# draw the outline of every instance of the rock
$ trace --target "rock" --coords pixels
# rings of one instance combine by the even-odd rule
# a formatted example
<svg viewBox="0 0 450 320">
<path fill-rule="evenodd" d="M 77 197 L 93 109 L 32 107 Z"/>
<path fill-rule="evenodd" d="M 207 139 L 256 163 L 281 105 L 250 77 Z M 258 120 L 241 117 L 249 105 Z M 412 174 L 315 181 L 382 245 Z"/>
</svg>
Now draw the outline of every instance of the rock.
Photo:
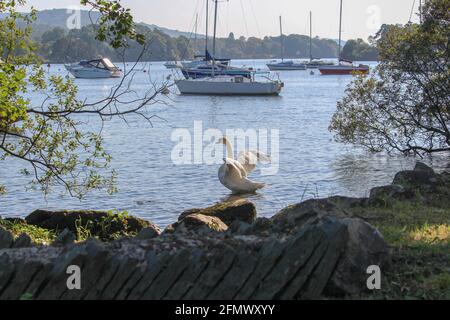
<svg viewBox="0 0 450 320">
<path fill-rule="evenodd" d="M 29 247 L 33 245 L 31 237 L 27 234 L 26 233 L 22 233 L 16 238 L 12 247 L 15 248 L 20 248 Z"/>
<path fill-rule="evenodd" d="M 392 184 L 396 185 L 400 185 L 406 188 L 423 188 L 427 186 L 435 187 L 438 183 L 438 177 L 434 171 L 434 170 L 424 164 L 419 162 L 416 166 L 414 170 L 404 171 L 398 172 L 395 176 Z"/>
<path fill-rule="evenodd" d="M 10 232 L 1 226 L 0 227 L 0 249 L 10 248 L 13 244 L 14 238 L 11 232 Z"/>
<path fill-rule="evenodd" d="M 142 228 L 152 226 L 150 222 L 135 217 L 127 216 L 121 216 L 107 212 L 101 211 L 56 211 L 36 210 L 26 217 L 25 219 L 28 224 L 37 226 L 46 229 L 56 231 L 67 229 L 74 233 L 77 233 L 77 223 L 85 227 L 87 226 L 92 235 L 98 235 L 106 237 L 117 232 L 125 234 L 131 232 L 139 232 Z M 104 230 L 106 226 L 108 230 Z"/>
<path fill-rule="evenodd" d="M 415 194 L 410 190 L 405 189 L 402 185 L 389 185 L 387 186 L 378 187 L 371 189 L 369 199 L 370 205 L 384 205 L 388 204 L 393 200 L 405 200 L 414 198 Z"/>
<path fill-rule="evenodd" d="M 256 208 L 254 204 L 244 199 L 238 199 L 240 200 L 231 201 L 220 203 L 210 207 L 202 209 L 194 209 L 188 210 L 182 213 L 178 219 L 180 221 L 185 217 L 192 214 L 201 214 L 207 216 L 212 216 L 217 217 L 221 220 L 227 225 L 230 226 L 233 222 L 237 220 L 245 222 L 249 224 L 253 223 L 255 220 L 257 215 Z"/>
<path fill-rule="evenodd" d="M 74 243 L 76 241 L 76 237 L 74 233 L 73 233 L 68 229 L 66 228 L 59 234 L 53 243 L 54 246 L 62 246 Z"/>
<path fill-rule="evenodd" d="M 136 239 L 141 240 L 147 240 L 152 239 L 158 237 L 161 233 L 161 231 L 159 227 L 153 226 L 152 227 L 148 227 L 144 228 L 140 231 L 136 237 Z"/>
<path fill-rule="evenodd" d="M 272 228 L 273 224 L 271 219 L 263 217 L 260 217 L 259 219 L 258 217 L 251 227 L 251 231 L 256 234 L 258 234 L 262 232 L 268 231 Z"/>
<path fill-rule="evenodd" d="M 336 217 L 345 218 L 352 215 L 344 206 L 338 206 L 337 204 L 341 198 L 336 198 L 322 199 L 313 199 L 294 205 L 287 207 L 279 212 L 271 218 L 275 228 L 281 231 L 285 231 L 294 227 L 298 228 L 308 224 L 318 223 L 318 222 L 331 215 Z"/>
<path fill-rule="evenodd" d="M 421 171 L 426 172 L 430 174 L 434 174 L 435 173 L 433 169 L 427 165 L 421 162 L 417 162 L 415 166 L 414 171 Z"/>
<path fill-rule="evenodd" d="M 228 233 L 235 234 L 245 234 L 249 231 L 250 231 L 252 227 L 250 224 L 240 221 L 234 221 L 229 227 L 227 231 Z"/>
<path fill-rule="evenodd" d="M 205 228 L 211 230 L 219 232 L 223 232 L 227 231 L 228 227 L 223 221 L 217 217 L 200 214 L 190 214 L 182 219 L 182 220 L 172 225 L 175 232 L 185 229 L 185 230 L 194 231 L 201 229 L 205 230 Z"/>
<path fill-rule="evenodd" d="M 360 219 L 351 218 L 341 220 L 347 227 L 349 236 L 344 253 L 334 271 L 327 289 L 327 292 L 332 295 L 357 294 L 367 290 L 366 282 L 368 277 L 367 272 L 368 267 L 374 265 L 378 266 L 384 271 L 390 263 L 390 250 L 388 245 L 379 231 L 368 223 Z"/>
</svg>

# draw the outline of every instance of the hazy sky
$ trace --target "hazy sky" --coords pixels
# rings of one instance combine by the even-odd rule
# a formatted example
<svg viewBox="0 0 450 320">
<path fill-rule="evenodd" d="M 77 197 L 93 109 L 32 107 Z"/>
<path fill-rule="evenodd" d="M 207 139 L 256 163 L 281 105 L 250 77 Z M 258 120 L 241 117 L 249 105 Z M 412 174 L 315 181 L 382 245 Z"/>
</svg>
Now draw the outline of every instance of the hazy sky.
<svg viewBox="0 0 450 320">
<path fill-rule="evenodd" d="M 309 34 L 309 11 L 313 11 L 313 34 L 321 37 L 338 38 L 339 10 L 339 0 L 219 0 L 219 14 L 218 35 L 224 36 L 233 31 L 236 36 L 255 36 L 259 37 L 279 34 L 278 16 L 283 15 L 284 34 L 296 33 L 303 34 Z M 347 39 L 360 37 L 366 39 L 377 30 L 382 23 L 406 23 L 409 19 L 414 0 L 344 0 L 343 13 L 343 38 Z M 196 12 L 199 14 L 199 32 L 204 32 L 205 9 L 205 0 L 122 0 L 123 5 L 131 8 L 136 21 L 148 23 L 179 30 L 186 31 L 193 30 Z M 28 0 L 27 10 L 31 5 L 38 9 L 61 8 L 79 5 L 79 0 Z M 415 0 L 415 11 L 417 11 L 419 0 Z M 417 21 L 417 17 L 414 13 L 412 21 Z M 213 1 L 209 0 L 212 6 Z"/>
</svg>

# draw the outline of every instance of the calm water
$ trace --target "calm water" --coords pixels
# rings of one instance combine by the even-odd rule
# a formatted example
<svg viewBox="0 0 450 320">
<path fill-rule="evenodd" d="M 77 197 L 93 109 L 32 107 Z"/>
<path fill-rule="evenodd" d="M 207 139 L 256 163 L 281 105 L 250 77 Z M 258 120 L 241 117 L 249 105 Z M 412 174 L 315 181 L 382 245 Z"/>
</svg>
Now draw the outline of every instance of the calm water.
<svg viewBox="0 0 450 320">
<path fill-rule="evenodd" d="M 20 175 L 19 171 L 24 164 L 17 161 L 1 162 L 0 181 L 8 187 L 8 194 L 0 198 L 0 213 L 4 216 L 24 216 L 36 209 L 111 209 L 126 210 L 132 214 L 149 219 L 162 226 L 172 223 L 183 210 L 195 207 L 204 207 L 228 198 L 231 193 L 220 184 L 217 178 L 218 165 L 174 165 L 171 159 L 171 152 L 176 143 L 171 141 L 171 134 L 175 128 L 186 128 L 193 132 L 194 121 L 202 121 L 203 129 L 216 128 L 224 131 L 230 128 L 255 129 L 280 129 L 280 164 L 278 174 L 270 176 L 260 176 L 258 169 L 251 177 L 254 181 L 265 182 L 268 186 L 256 195 L 247 196 L 256 204 L 260 216 L 270 217 L 283 207 L 310 198 L 334 195 L 365 196 L 371 187 L 390 183 L 396 171 L 413 167 L 415 160 L 402 157 L 388 157 L 384 155 L 369 155 L 361 150 L 334 142 L 328 127 L 337 102 L 343 95 L 345 88 L 352 78 L 347 76 L 332 76 L 310 75 L 308 71 L 280 72 L 280 77 L 286 84 L 281 97 L 211 97 L 181 96 L 174 93 L 162 103 L 151 106 L 149 112 L 162 118 L 153 120 L 153 127 L 143 120 L 135 117 L 128 118 L 128 123 L 118 119 L 106 122 L 103 131 L 107 148 L 113 156 L 113 166 L 119 172 L 118 193 L 111 195 L 101 192 L 94 192 L 81 201 L 67 196 L 57 190 L 45 198 L 39 191 L 26 191 L 25 185 L 29 180 Z M 80 96 L 92 101 L 102 98 L 119 79 L 101 80 L 75 80 L 79 87 Z M 150 88 L 152 82 L 161 81 L 172 72 L 163 67 L 162 63 L 152 63 L 149 67 L 151 76 L 141 71 L 135 73 L 133 89 L 141 93 Z M 245 65 L 263 68 L 266 61 L 234 61 L 235 66 Z M 55 65 L 50 68 L 50 73 L 66 74 L 62 66 Z M 433 165 L 438 168 L 444 163 L 435 159 Z"/>
</svg>

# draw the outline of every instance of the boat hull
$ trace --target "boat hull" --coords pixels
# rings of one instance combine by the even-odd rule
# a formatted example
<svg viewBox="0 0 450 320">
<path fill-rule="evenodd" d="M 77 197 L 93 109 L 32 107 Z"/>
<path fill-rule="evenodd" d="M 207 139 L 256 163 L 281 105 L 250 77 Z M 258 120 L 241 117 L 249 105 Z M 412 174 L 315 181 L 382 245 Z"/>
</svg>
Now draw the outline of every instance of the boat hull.
<svg viewBox="0 0 450 320">
<path fill-rule="evenodd" d="M 268 67 L 270 71 L 293 71 L 306 70 L 306 66 L 304 65 L 297 65 L 285 66 L 274 64 L 267 64 L 267 68 Z"/>
<path fill-rule="evenodd" d="M 200 79 L 208 77 L 210 77 L 213 75 L 212 71 L 208 70 L 185 69 L 184 69 L 183 68 L 182 72 L 185 78 L 188 79 Z M 216 76 L 242 76 L 247 78 L 251 78 L 251 72 L 249 71 L 235 70 L 218 70 L 213 74 Z"/>
<path fill-rule="evenodd" d="M 369 68 L 359 67 L 354 67 L 348 66 L 350 67 L 342 66 L 340 67 L 336 66 L 332 66 L 328 67 L 324 66 L 325 67 L 320 67 L 319 70 L 320 71 L 322 75 L 347 75 L 364 74 L 368 74 L 369 70 Z"/>
<path fill-rule="evenodd" d="M 66 69 L 76 78 L 87 79 L 98 79 L 113 78 L 117 78 L 121 77 L 121 72 L 116 71 L 116 72 L 111 71 L 107 70 L 99 70 L 94 68 L 90 69 L 86 69 L 67 66 L 66 65 Z"/>
<path fill-rule="evenodd" d="M 224 95 L 228 96 L 233 95 L 279 95 L 283 87 L 282 82 L 249 82 L 239 83 L 233 82 L 209 81 L 181 80 L 175 81 L 175 82 L 181 94 L 202 95 Z"/>
</svg>

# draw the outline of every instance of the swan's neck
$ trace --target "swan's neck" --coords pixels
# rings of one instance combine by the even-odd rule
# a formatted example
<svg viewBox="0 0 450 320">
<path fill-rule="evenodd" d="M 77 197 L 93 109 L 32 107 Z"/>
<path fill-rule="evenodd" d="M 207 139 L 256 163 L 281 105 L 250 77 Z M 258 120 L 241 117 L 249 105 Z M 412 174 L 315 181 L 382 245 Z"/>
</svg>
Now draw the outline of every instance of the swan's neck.
<svg viewBox="0 0 450 320">
<path fill-rule="evenodd" d="M 229 158 L 234 159 L 233 148 L 232 144 L 227 140 L 225 140 L 226 148 L 227 151 L 227 155 L 225 155 Z"/>
</svg>

